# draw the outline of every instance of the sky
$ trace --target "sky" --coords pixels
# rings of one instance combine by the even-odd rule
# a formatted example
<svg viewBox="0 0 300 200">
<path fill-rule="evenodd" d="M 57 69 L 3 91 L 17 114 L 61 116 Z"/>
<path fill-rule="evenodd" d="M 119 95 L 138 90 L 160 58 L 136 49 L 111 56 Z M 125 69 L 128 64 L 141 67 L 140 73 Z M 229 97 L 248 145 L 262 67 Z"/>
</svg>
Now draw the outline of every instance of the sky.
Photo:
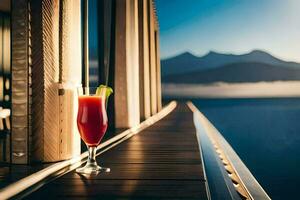
<svg viewBox="0 0 300 200">
<path fill-rule="evenodd" d="M 227 53 L 240 54 L 247 53 L 254 49 L 264 50 L 283 60 L 300 62 L 300 0 L 156 0 L 156 6 L 160 29 L 160 41 L 161 55 L 162 59 L 169 57 L 188 51 L 199 56 L 207 54 L 210 50 L 222 53 Z"/>
</svg>

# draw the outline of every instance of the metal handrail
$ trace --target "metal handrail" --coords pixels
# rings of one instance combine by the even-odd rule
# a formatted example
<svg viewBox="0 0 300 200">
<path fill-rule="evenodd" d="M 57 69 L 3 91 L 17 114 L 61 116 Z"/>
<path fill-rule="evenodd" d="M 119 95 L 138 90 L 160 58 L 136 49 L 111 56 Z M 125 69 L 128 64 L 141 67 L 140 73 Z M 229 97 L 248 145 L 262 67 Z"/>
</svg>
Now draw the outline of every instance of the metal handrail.
<svg viewBox="0 0 300 200">
<path fill-rule="evenodd" d="M 225 169 L 223 169 L 227 174 L 231 183 L 231 188 L 234 188 L 241 199 L 264 199 L 268 200 L 271 199 L 262 187 L 255 178 L 247 167 L 239 157 L 231 146 L 214 126 L 195 106 L 192 102 L 188 102 L 187 104 L 194 114 L 194 120 L 196 127 L 196 129 L 209 138 L 209 144 L 213 152 L 214 153 L 210 155 L 214 155 L 219 161 L 218 162 Z M 231 198 L 235 199 L 234 197 Z"/>
</svg>

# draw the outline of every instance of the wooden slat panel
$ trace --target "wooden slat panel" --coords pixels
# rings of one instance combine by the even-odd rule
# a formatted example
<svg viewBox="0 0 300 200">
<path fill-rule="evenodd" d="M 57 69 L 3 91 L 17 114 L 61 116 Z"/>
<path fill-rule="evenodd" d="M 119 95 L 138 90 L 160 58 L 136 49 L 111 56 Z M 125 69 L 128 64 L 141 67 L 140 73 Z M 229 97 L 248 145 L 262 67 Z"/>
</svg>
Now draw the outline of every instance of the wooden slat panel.
<svg viewBox="0 0 300 200">
<path fill-rule="evenodd" d="M 59 146 L 60 142 L 59 133 L 59 102 L 58 89 L 59 67 L 59 12 L 59 0 L 44 0 L 43 3 L 43 35 L 44 65 L 44 123 L 43 127 L 44 129 L 44 154 L 43 161 L 48 162 L 55 161 L 59 161 Z M 39 95 L 36 92 L 35 95 Z"/>
<path fill-rule="evenodd" d="M 33 59 L 32 74 L 32 124 L 33 156 L 33 160 L 43 161 L 47 162 L 59 160 L 59 98 L 58 94 L 59 64 L 59 0 L 34 0 L 32 3 L 32 38 L 34 38 L 32 42 L 33 46 L 32 61 Z"/>
</svg>

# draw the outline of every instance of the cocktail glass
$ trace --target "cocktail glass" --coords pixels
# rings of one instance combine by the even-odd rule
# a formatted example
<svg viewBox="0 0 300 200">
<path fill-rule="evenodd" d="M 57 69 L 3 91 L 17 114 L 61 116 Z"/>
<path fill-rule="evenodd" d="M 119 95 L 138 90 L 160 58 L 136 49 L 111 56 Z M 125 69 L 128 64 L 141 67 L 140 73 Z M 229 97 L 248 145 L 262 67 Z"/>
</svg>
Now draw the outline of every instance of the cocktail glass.
<svg viewBox="0 0 300 200">
<path fill-rule="evenodd" d="M 88 153 L 89 153 L 87 162 L 85 166 L 76 170 L 76 172 L 84 174 L 89 174 L 103 172 L 109 172 L 111 168 L 107 168 L 99 166 L 96 161 L 96 156 L 97 148 L 107 129 L 108 123 L 108 119 L 106 109 L 106 105 L 108 98 L 107 91 L 109 87 L 100 87 L 96 88 L 90 87 L 81 87 L 77 89 L 79 107 L 77 117 L 77 124 L 80 135 L 82 139 L 88 147 Z"/>
</svg>

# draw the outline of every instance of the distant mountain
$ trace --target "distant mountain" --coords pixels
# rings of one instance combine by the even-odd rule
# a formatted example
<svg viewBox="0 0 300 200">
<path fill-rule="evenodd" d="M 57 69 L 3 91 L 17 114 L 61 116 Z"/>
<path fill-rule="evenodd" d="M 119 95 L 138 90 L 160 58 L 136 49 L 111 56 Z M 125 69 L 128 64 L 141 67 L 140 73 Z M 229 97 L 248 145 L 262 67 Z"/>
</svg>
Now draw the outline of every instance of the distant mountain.
<svg viewBox="0 0 300 200">
<path fill-rule="evenodd" d="M 253 62 L 246 62 L 242 63 L 238 63 L 228 64 L 224 66 L 216 68 L 201 70 L 179 74 L 165 75 L 167 76 L 162 77 L 163 82 L 168 83 L 184 83 L 195 84 L 200 83 L 227 82 L 233 83 L 244 82 L 248 82 L 271 81 L 279 81 L 296 80 L 300 80 L 300 68 L 290 67 L 285 67 L 286 65 L 282 66 L 263 63 Z"/>
<path fill-rule="evenodd" d="M 300 64 L 293 62 L 286 62 L 275 57 L 263 51 L 255 50 L 251 52 L 243 55 L 223 54 L 214 52 L 210 52 L 202 57 L 198 57 L 192 54 L 187 52 L 171 58 L 167 59 L 161 61 L 162 69 L 162 76 L 174 74 L 181 74 L 195 71 L 199 72 L 200 71 L 210 69 L 224 67 L 225 65 L 237 63 L 258 63 L 276 66 L 291 68 L 295 68 L 300 69 Z"/>
</svg>

